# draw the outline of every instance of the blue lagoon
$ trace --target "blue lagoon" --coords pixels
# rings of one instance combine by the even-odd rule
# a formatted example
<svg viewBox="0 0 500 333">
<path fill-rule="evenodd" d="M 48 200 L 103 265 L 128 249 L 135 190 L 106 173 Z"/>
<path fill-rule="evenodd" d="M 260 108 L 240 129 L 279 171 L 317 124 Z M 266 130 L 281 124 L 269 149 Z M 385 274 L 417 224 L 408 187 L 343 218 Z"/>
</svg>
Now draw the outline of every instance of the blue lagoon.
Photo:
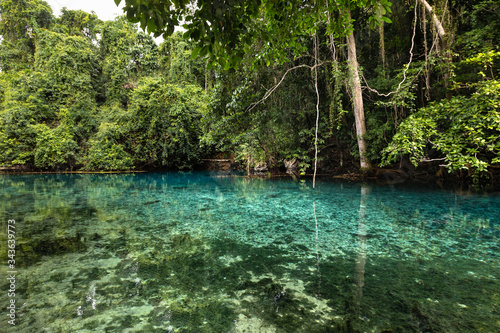
<svg viewBox="0 0 500 333">
<path fill-rule="evenodd" d="M 0 331 L 13 332 L 487 332 L 500 331 L 500 267 L 499 252 L 500 218 L 500 193 L 473 194 L 415 185 L 384 185 L 321 180 L 313 190 L 310 182 L 296 182 L 289 179 L 251 179 L 204 172 L 138 174 L 0 175 L 1 190 L 0 213 L 1 221 L 0 244 L 1 262 L 8 263 L 7 220 L 16 220 L 15 284 L 16 326 L 8 324 L 9 281 L 3 277 L 0 283 L 2 289 Z M 1 276 L 8 276 L 9 266 L 1 264 Z"/>
</svg>

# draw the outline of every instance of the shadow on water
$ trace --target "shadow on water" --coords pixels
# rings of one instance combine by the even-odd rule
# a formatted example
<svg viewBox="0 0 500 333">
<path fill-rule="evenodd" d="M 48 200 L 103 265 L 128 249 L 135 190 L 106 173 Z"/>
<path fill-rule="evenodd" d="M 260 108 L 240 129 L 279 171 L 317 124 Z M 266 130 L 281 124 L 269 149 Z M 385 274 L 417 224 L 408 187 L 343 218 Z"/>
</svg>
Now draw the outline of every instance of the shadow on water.
<svg viewBox="0 0 500 333">
<path fill-rule="evenodd" d="M 500 329 L 498 319 L 500 313 L 497 209 L 500 205 L 499 196 L 461 196 L 419 188 L 407 189 L 377 185 L 321 182 L 313 193 L 308 183 L 220 177 L 204 173 L 160 173 L 135 175 L 57 175 L 0 177 L 2 185 L 1 219 L 15 217 L 19 226 L 17 258 L 20 272 L 17 279 L 18 325 L 11 331 L 94 332 L 138 331 L 145 332 L 443 332 L 488 331 Z M 5 256 L 6 234 L 0 233 L 1 255 Z M 0 281 L 0 288 L 7 288 L 6 281 Z M 4 310 L 7 304 L 3 298 L 0 305 Z"/>
</svg>

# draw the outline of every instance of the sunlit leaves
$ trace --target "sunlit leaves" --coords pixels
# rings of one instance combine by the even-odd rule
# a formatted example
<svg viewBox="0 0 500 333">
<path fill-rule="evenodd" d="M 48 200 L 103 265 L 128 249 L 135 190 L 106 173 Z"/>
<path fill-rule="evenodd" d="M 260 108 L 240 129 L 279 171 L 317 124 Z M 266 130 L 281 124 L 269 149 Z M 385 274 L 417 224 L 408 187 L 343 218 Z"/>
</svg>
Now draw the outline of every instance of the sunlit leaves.
<svg viewBox="0 0 500 333">
<path fill-rule="evenodd" d="M 479 172 L 486 172 L 489 165 L 498 163 L 500 151 L 500 83 L 495 80 L 488 80 L 477 84 L 475 93 L 468 97 L 461 96 L 438 102 L 432 103 L 408 118 L 399 126 L 398 131 L 389 147 L 384 150 L 384 164 L 395 160 L 402 155 L 409 155 L 414 164 L 437 157 L 430 155 L 434 149 L 438 152 L 437 158 L 444 158 L 444 165 L 451 171 L 463 169 L 468 170 L 473 174 Z"/>
<path fill-rule="evenodd" d="M 35 33 L 34 29 L 39 28 L 45 28 L 49 27 L 53 20 L 52 10 L 48 3 L 42 0 L 0 0 L 0 13 L 2 14 L 2 18 L 0 21 L 0 35 L 2 35 L 4 39 L 14 43 L 21 40 L 33 38 Z"/>
</svg>

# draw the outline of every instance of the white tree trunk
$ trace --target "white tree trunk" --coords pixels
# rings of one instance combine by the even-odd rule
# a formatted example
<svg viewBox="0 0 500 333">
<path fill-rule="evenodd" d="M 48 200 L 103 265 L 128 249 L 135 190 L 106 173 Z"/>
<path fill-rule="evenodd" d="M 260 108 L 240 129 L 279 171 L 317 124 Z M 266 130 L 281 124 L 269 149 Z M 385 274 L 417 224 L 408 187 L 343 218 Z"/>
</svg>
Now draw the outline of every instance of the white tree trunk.
<svg viewBox="0 0 500 333">
<path fill-rule="evenodd" d="M 441 39 L 445 36 L 445 31 L 440 21 L 437 17 L 433 9 L 426 0 L 419 0 L 428 12 L 431 15 L 438 34 Z"/>
<path fill-rule="evenodd" d="M 356 50 L 356 46 L 353 31 L 351 31 L 347 36 L 348 58 L 348 63 L 349 85 L 351 90 L 352 96 L 355 119 L 356 133 L 360 158 L 360 164 L 361 170 L 366 171 L 371 169 L 371 165 L 366 155 L 366 145 L 364 137 L 366 130 L 364 111 L 361 86 L 359 74 Z M 350 10 L 348 12 L 348 19 L 351 20 Z"/>
</svg>

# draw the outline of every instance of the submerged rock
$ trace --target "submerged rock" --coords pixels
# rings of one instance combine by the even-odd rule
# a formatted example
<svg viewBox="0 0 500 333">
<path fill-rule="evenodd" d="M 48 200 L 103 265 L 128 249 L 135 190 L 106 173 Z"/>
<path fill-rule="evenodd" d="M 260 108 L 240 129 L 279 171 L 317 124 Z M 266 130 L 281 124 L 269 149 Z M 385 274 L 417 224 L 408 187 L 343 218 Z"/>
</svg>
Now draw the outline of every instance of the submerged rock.
<svg viewBox="0 0 500 333">
<path fill-rule="evenodd" d="M 409 177 L 409 176 L 405 171 L 398 169 L 379 169 L 377 170 L 376 171 L 376 177 L 381 180 L 385 181 L 385 183 L 390 184 L 395 184 L 405 182 Z"/>
</svg>

